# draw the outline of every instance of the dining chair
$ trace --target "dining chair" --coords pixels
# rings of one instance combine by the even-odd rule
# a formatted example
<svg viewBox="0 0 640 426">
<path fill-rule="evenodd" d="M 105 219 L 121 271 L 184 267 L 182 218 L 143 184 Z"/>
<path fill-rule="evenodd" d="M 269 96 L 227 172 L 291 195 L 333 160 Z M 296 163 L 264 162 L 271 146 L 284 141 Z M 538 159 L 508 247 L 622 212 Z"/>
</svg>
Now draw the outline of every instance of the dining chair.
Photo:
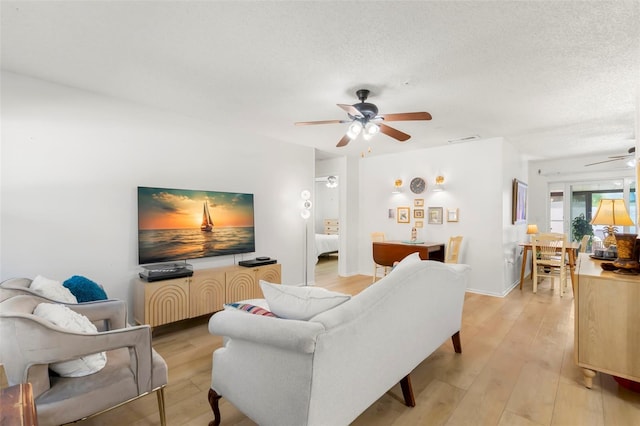
<svg viewBox="0 0 640 426">
<path fill-rule="evenodd" d="M 533 293 L 537 292 L 538 279 L 541 277 L 550 277 L 552 284 L 552 289 L 555 278 L 559 278 L 559 285 L 560 297 L 563 297 L 565 288 L 567 283 L 567 273 L 569 268 L 567 258 L 567 240 L 566 235 L 557 233 L 547 233 L 532 236 L 532 246 L 533 270 L 532 274 L 533 288 Z"/>
<path fill-rule="evenodd" d="M 372 283 L 376 281 L 379 267 L 380 268 L 382 268 L 383 276 L 385 276 L 388 272 L 388 267 L 381 265 L 377 264 L 374 260 L 374 267 Z M 372 232 L 371 235 L 371 242 L 384 242 L 385 240 L 385 236 L 384 232 Z"/>
<path fill-rule="evenodd" d="M 458 263 L 459 254 L 462 241 L 464 236 L 454 236 L 449 238 L 445 259 L 445 263 Z"/>
<path fill-rule="evenodd" d="M 590 239 L 590 235 L 584 235 L 581 240 L 580 245 L 579 252 L 582 253 L 586 253 L 587 247 Z"/>
</svg>

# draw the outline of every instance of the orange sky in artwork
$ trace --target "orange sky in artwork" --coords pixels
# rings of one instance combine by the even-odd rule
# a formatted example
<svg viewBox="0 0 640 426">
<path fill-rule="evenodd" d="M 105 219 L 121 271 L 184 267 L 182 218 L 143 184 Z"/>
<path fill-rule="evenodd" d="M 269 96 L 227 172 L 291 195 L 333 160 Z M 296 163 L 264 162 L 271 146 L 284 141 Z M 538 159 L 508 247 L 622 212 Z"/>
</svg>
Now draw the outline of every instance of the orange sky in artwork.
<svg viewBox="0 0 640 426">
<path fill-rule="evenodd" d="M 139 229 L 185 229 L 198 228 L 202 222 L 205 199 L 194 199 L 179 193 L 155 192 L 139 202 Z M 253 226 L 253 218 L 251 203 L 240 200 L 232 194 L 216 193 L 218 200 L 209 200 L 209 211 L 215 226 L 225 227 L 242 226 Z"/>
</svg>

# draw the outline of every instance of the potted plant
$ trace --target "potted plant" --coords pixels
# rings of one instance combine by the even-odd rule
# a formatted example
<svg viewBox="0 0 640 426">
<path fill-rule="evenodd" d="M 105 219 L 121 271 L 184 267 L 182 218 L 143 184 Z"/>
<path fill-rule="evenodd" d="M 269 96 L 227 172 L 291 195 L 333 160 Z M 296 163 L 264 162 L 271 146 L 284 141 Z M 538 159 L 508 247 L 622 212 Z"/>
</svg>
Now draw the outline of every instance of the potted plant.
<svg viewBox="0 0 640 426">
<path fill-rule="evenodd" d="M 583 236 L 588 235 L 592 237 L 594 234 L 592 225 L 587 220 L 584 213 L 581 213 L 572 220 L 572 233 L 574 241 L 579 242 L 582 240 Z M 589 237 L 589 245 L 592 239 Z"/>
</svg>

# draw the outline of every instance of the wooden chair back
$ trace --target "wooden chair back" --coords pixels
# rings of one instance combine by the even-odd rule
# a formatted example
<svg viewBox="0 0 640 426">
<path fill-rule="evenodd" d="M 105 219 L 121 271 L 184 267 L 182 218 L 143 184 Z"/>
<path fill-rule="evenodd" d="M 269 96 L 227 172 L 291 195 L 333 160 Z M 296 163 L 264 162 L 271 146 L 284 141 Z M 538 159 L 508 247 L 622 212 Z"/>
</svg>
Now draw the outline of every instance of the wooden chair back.
<svg viewBox="0 0 640 426">
<path fill-rule="evenodd" d="M 461 245 L 464 236 L 454 236 L 449 238 L 445 259 L 445 263 L 458 263 L 459 254 Z"/>
</svg>

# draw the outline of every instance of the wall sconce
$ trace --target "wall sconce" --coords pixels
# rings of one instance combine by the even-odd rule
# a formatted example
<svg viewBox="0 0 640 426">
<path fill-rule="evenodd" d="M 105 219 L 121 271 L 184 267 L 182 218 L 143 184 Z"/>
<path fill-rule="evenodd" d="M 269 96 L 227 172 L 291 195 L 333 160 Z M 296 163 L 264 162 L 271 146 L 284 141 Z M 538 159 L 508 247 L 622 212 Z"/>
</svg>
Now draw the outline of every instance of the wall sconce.
<svg viewBox="0 0 640 426">
<path fill-rule="evenodd" d="M 392 192 L 392 193 L 397 194 L 402 192 L 401 188 L 403 183 L 404 182 L 400 179 L 396 179 L 394 183 L 394 189 Z"/>
<path fill-rule="evenodd" d="M 438 175 L 435 180 L 435 184 L 433 190 L 434 191 L 442 191 L 445 189 L 444 182 L 445 179 L 444 178 L 442 175 Z"/>
</svg>

